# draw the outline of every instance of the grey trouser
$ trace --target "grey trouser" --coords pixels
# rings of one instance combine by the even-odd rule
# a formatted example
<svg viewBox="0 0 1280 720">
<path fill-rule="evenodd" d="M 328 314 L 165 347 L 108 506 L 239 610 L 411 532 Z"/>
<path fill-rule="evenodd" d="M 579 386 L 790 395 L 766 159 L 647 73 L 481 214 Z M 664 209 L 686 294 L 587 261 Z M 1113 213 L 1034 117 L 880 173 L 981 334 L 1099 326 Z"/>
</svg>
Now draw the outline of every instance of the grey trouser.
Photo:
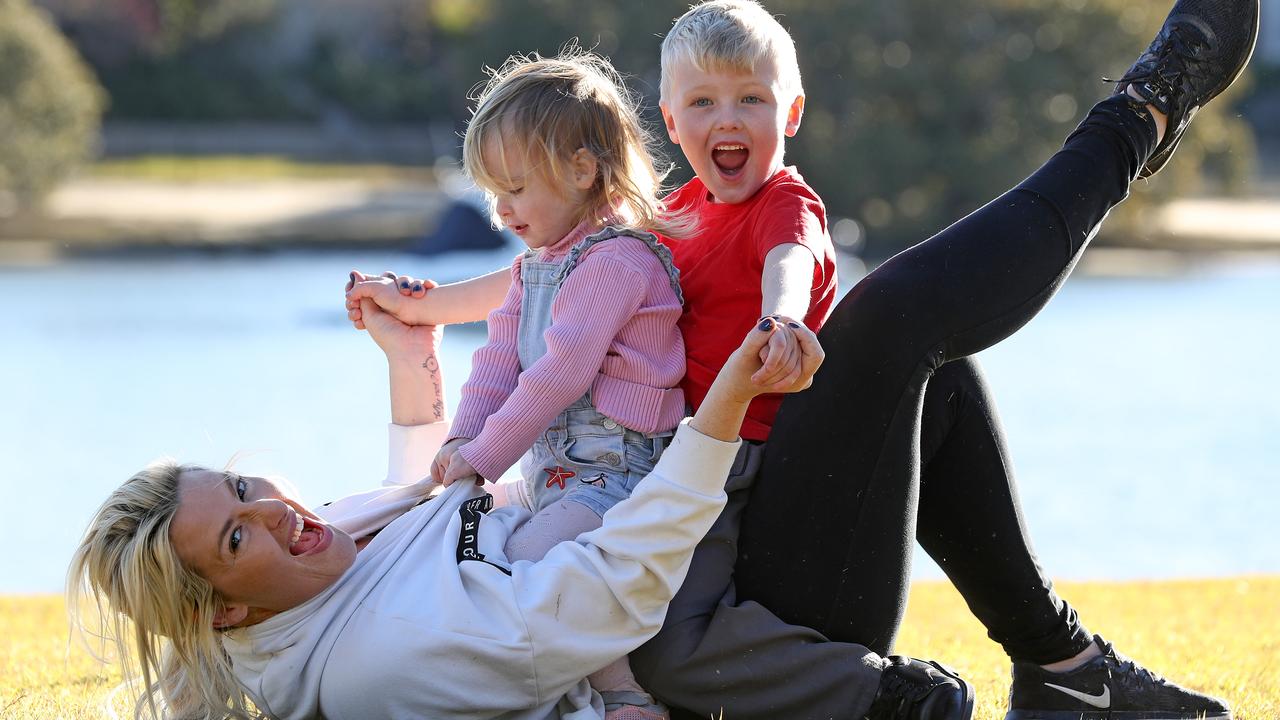
<svg viewBox="0 0 1280 720">
<path fill-rule="evenodd" d="M 764 456 L 764 445 L 744 441 L 726 484 L 729 498 L 725 509 L 696 549 L 687 578 L 670 605 L 661 633 L 630 655 L 632 668 L 643 687 L 673 707 L 673 718 L 724 717 L 733 720 L 788 720 L 861 718 L 879 686 L 880 658 L 861 645 L 828 641 L 821 633 L 806 627 L 786 624 L 757 602 L 737 602 L 733 582 L 741 516 Z"/>
</svg>

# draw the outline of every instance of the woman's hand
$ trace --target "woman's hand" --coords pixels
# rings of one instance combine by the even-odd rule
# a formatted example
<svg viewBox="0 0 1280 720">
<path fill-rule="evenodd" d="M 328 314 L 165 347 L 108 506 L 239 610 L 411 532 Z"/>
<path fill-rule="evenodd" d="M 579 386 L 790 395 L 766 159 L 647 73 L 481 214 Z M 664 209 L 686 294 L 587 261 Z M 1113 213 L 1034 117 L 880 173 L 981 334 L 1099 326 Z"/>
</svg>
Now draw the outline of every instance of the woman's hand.
<svg viewBox="0 0 1280 720">
<path fill-rule="evenodd" d="M 425 297 L 427 291 L 439 286 L 434 281 L 427 279 L 421 280 L 387 271 L 376 277 L 353 270 L 345 287 L 346 297 L 345 305 L 349 319 L 356 329 L 366 329 L 361 302 L 365 299 L 370 299 L 382 309 L 411 324 L 426 324 L 414 322 L 415 304 L 407 300 L 420 300 Z"/>
<path fill-rule="evenodd" d="M 407 325 L 380 307 L 370 298 L 360 298 L 360 307 L 363 325 L 375 342 L 390 359 L 406 357 L 421 358 L 434 358 L 438 352 L 443 335 L 443 326 Z"/>
<path fill-rule="evenodd" d="M 780 331 L 779 323 L 769 316 L 748 333 L 740 347 L 732 353 L 716 378 L 690 424 L 697 431 L 714 438 L 730 442 L 736 439 L 750 401 L 760 394 L 776 392 L 797 392 L 810 386 L 814 375 L 824 358 L 824 353 L 815 335 L 804 326 L 788 329 L 795 337 L 800 354 L 800 373 L 766 383 L 756 377 L 763 365 L 761 355 L 775 333 Z"/>
<path fill-rule="evenodd" d="M 804 324 L 766 317 L 748 334 L 739 348 L 732 353 L 716 380 L 716 384 L 722 384 L 729 397 L 749 401 L 760 394 L 797 392 L 808 388 L 825 355 L 814 333 Z M 788 363 L 795 367 L 783 373 L 769 373 L 761 356 L 770 354 L 767 350 L 779 344 L 778 335 L 787 336 L 782 348 L 793 347 L 792 357 Z"/>
</svg>

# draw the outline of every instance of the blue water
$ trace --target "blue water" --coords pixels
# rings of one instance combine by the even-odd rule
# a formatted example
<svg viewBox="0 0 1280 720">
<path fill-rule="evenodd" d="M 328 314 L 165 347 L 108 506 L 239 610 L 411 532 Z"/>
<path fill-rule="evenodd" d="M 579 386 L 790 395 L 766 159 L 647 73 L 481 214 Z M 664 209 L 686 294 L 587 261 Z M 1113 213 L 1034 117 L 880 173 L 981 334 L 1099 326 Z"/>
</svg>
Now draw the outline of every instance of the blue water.
<svg viewBox="0 0 1280 720">
<path fill-rule="evenodd" d="M 5 314 L 0 367 L 0 482 L 9 507 L 1 527 L 0 592 L 55 592 L 85 521 L 110 489 L 161 454 L 218 467 L 237 454 L 243 472 L 287 475 L 313 503 L 379 482 L 385 470 L 386 377 L 379 350 L 345 322 L 340 290 L 350 267 L 407 269 L 450 280 L 470 269 L 385 254 L 244 256 L 154 261 L 82 261 L 36 269 L 0 268 L 0 296 Z M 1280 546 L 1273 524 L 1280 508 L 1280 397 L 1272 365 L 1280 353 L 1280 261 L 1261 264 L 1208 266 L 1180 277 L 1124 279 L 1077 276 L 1032 324 L 982 357 L 1000 403 L 1029 525 L 1042 562 L 1054 577 L 1075 579 L 1213 576 L 1280 571 Z M 466 325 L 446 332 L 446 382 L 452 407 L 483 329 Z M 916 576 L 938 577 L 937 567 L 921 555 Z"/>
</svg>

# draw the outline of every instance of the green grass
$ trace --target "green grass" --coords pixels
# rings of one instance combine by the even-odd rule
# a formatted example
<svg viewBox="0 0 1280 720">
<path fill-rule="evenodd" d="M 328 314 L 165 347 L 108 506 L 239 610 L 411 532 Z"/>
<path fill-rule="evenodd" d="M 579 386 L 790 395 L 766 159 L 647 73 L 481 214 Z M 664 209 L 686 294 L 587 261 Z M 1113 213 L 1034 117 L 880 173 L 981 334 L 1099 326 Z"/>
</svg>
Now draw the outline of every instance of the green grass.
<svg viewBox="0 0 1280 720">
<path fill-rule="evenodd" d="M 1058 589 L 1078 610 L 1090 628 L 1111 639 L 1121 651 L 1178 682 L 1230 700 L 1237 720 L 1273 720 L 1280 716 L 1280 576 L 1214 580 L 1112 583 L 1061 583 Z M 57 596 L 0 597 L 0 718 L 102 718 L 104 699 L 120 679 L 114 669 L 101 666 L 76 646 L 69 648 L 62 600 Z M 978 720 L 1000 720 L 1008 687 L 1008 662 L 949 585 L 936 582 L 915 583 L 896 651 L 916 656 L 942 659 L 959 669 L 978 689 Z"/>
<path fill-rule="evenodd" d="M 163 182 L 248 181 L 291 179 L 358 179 L 380 181 L 409 181 L 434 183 L 434 173 L 430 167 L 402 166 L 374 164 L 307 163 L 276 156 L 195 156 L 150 155 L 131 158 L 103 160 L 86 167 L 86 174 L 93 178 L 136 179 Z"/>
</svg>

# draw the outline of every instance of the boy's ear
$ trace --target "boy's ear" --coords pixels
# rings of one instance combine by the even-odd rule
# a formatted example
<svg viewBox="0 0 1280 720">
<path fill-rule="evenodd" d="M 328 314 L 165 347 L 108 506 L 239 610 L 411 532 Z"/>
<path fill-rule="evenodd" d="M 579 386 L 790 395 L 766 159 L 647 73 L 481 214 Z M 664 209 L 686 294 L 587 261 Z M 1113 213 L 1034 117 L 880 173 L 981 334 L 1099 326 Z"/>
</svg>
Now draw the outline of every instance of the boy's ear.
<svg viewBox="0 0 1280 720">
<path fill-rule="evenodd" d="M 238 603 L 232 603 L 228 604 L 223 604 L 214 614 L 213 623 L 214 629 L 222 629 L 236 626 L 245 620 L 249 613 L 249 609 L 247 605 Z"/>
<path fill-rule="evenodd" d="M 671 142 L 678 145 L 680 143 L 675 126 L 674 118 L 668 107 L 665 103 L 660 103 L 659 106 L 669 138 Z"/>
<path fill-rule="evenodd" d="M 580 190 L 588 190 L 595 184 L 598 173 L 598 161 L 594 154 L 584 148 L 579 148 L 574 153 L 571 159 L 571 163 L 573 170 L 573 183 Z"/>
<path fill-rule="evenodd" d="M 798 95 L 792 102 L 788 110 L 787 121 L 784 130 L 786 137 L 794 137 L 797 133 L 802 119 L 805 100 L 805 95 Z"/>
</svg>

